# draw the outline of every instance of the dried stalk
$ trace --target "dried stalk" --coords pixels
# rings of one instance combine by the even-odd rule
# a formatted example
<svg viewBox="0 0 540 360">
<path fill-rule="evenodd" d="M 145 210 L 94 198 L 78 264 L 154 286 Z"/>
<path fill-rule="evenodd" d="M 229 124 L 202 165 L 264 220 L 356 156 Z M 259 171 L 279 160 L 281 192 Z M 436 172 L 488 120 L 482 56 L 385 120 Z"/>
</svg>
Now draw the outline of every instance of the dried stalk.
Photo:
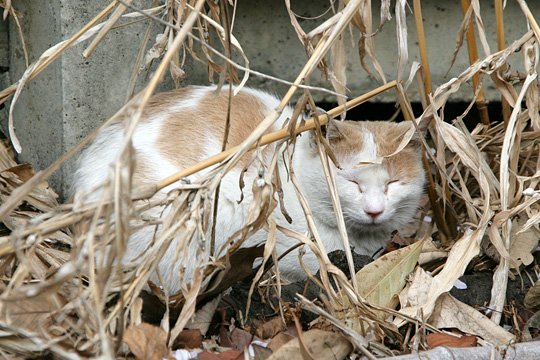
<svg viewBox="0 0 540 360">
<path fill-rule="evenodd" d="M 112 28 L 120 18 L 127 8 L 122 4 L 118 4 L 116 9 L 100 31 L 96 36 L 89 46 L 83 51 L 82 55 L 86 58 L 90 57 L 93 52 L 98 45 Z M 126 0 L 126 2 L 131 3 L 133 0 Z"/>
<path fill-rule="evenodd" d="M 478 93 L 476 99 L 476 103 L 480 116 L 481 122 L 488 127 L 490 126 L 490 122 L 488 113 L 487 104 L 485 98 L 483 87 L 479 82 L 479 75 L 475 74 L 472 79 L 473 79 L 473 87 L 475 90 L 478 89 Z M 474 30 L 472 22 L 467 31 L 467 45 L 469 57 L 469 62 L 472 66 L 478 59 L 478 54 Z M 463 13 L 465 15 L 471 5 L 469 0 L 461 0 L 461 4 Z"/>
<path fill-rule="evenodd" d="M 49 350 L 60 357 L 78 358 L 83 355 L 116 357 L 124 328 L 140 321 L 140 303 L 137 296 L 175 237 L 183 244 L 178 251 L 180 264 L 189 255 L 188 246 L 207 233 L 213 194 L 221 178 L 246 152 L 272 142 L 293 139 L 299 133 L 326 123 L 326 115 L 313 118 L 300 127 L 292 119 L 290 128 L 263 136 L 297 88 L 314 89 L 306 85 L 312 72 L 323 61 L 352 19 L 356 17 L 360 27 L 370 28 L 369 11 L 358 1 L 351 1 L 342 11 L 320 27 L 308 41 L 313 41 L 310 58 L 280 105 L 244 143 L 147 188 L 131 190 L 128 174 L 131 166 L 130 138 L 146 101 L 171 62 L 179 66 L 177 51 L 185 39 L 200 42 L 208 61 L 217 56 L 234 67 L 250 74 L 254 72 L 233 62 L 224 54 L 193 35 L 192 31 L 205 31 L 212 26 L 222 37 L 227 28 L 216 16 L 215 7 L 207 14 L 199 14 L 203 0 L 195 4 L 169 2 L 160 9 L 168 10 L 167 23 L 168 51 L 148 86 L 118 114 L 131 121 L 124 141 L 124 151 L 115 165 L 115 172 L 103 187 L 103 197 L 80 207 L 68 204 L 57 207 L 55 201 L 44 200 L 43 191 L 38 185 L 79 149 L 92 139 L 91 135 L 47 169 L 36 174 L 24 183 L 13 170 L 0 171 L 1 218 L 14 230 L 9 237 L 0 238 L 0 254 L 15 269 L 9 274 L 4 269 L 3 306 L 9 301 L 30 299 L 48 294 L 67 296 L 62 289 L 69 291 L 68 302 L 54 317 L 69 320 L 69 337 L 46 339 L 37 334 L 10 327 L 1 320 L 3 331 L 18 338 L 29 347 L 24 353 Z M 479 240 L 488 238 L 500 257 L 500 265 L 496 272 L 491 305 L 498 311 L 502 308 L 511 259 L 510 219 L 515 216 L 524 217 L 527 223 L 520 230 L 525 231 L 540 224 L 539 208 L 538 175 L 539 168 L 537 113 L 536 63 L 532 38 L 540 39 L 538 24 L 523 0 L 518 1 L 533 30 L 505 48 L 501 2 L 496 0 L 499 51 L 471 64 L 468 69 L 432 91 L 419 0 L 414 0 L 415 16 L 424 75 L 419 87 L 422 100 L 431 96 L 419 121 L 434 117 L 435 123 L 431 130 L 437 153 L 429 155 L 442 180 L 438 188 L 432 177 L 428 189 L 435 195 L 440 188 L 444 207 L 431 206 L 440 234 L 450 234 L 455 225 L 444 216 L 455 209 L 458 221 L 465 234 L 460 240 L 460 249 L 436 276 L 419 311 L 409 308 L 408 322 L 420 313 L 427 318 L 439 294 L 447 290 L 477 251 Z M 481 126 L 469 132 L 460 119 L 442 119 L 443 108 L 462 85 L 484 74 L 494 75 L 504 70 L 509 58 L 520 51 L 524 56 L 526 78 L 496 84 L 501 96 L 514 110 L 506 126 L 498 125 L 486 130 Z M 366 304 L 358 295 L 357 286 L 348 281 L 342 272 L 330 264 L 304 196 L 298 189 L 298 196 L 315 242 L 308 236 L 291 231 L 265 218 L 268 203 L 261 200 L 254 209 L 249 227 L 240 232 L 247 235 L 269 224 L 271 234 L 265 250 L 265 261 L 276 255 L 272 245 L 277 231 L 308 246 L 319 259 L 321 266 L 321 280 L 315 280 L 325 291 L 324 309 L 316 307 L 317 312 L 332 322 L 343 308 L 337 290 L 346 295 L 361 317 L 367 317 L 378 306 Z M 195 257 L 203 263 L 189 280 L 182 274 L 186 287 L 176 296 L 164 295 L 163 299 L 180 302 L 170 306 L 183 306 L 181 315 L 172 327 L 165 318 L 161 327 L 168 333 L 170 345 L 194 312 L 198 294 L 209 288 L 209 281 L 223 264 L 198 248 Z M 161 226 L 147 252 L 132 264 L 114 265 L 122 254 L 128 234 L 139 227 L 127 221 L 129 217 L 144 220 L 144 226 Z M 328 117 L 334 117 L 383 91 L 396 87 L 402 111 L 406 120 L 414 119 L 406 88 L 392 82 L 330 111 Z M 175 190 L 163 198 L 151 197 L 160 189 L 209 166 L 215 166 L 195 185 L 175 184 Z M 360 350 L 367 342 L 338 321 L 333 322 Z M 70 43 L 63 42 L 49 52 L 55 56 L 84 37 L 97 33 L 100 28 L 89 26 L 89 31 Z M 475 16 L 482 45 L 486 49 L 477 0 L 473 0 L 470 14 Z M 82 219 L 86 227 L 75 240 L 69 236 L 68 226 L 79 223 Z M 27 211 L 13 211 L 23 199 L 42 213 L 27 215 Z M 98 263 L 90 260 L 106 246 L 112 246 L 111 256 Z M 143 218 L 148 210 L 165 207 L 171 211 L 156 218 Z M 49 246 L 54 239 L 71 247 L 71 254 Z M 126 0 L 117 0 L 101 13 L 101 19 Z M 22 84 L 44 65 L 42 60 L 18 85 Z M 388 323 L 375 321 L 375 332 L 388 328 Z M 336 64 L 324 62 L 329 74 L 337 73 Z M 16 84 L 2 92 L 5 99 L 18 89 Z M 240 236 L 229 249 L 233 251 L 242 245 L 244 239 Z M 330 178 L 328 185 L 335 199 L 337 190 Z M 298 181 L 291 166 L 291 180 L 296 186 Z M 112 295 L 119 299 L 112 305 L 108 305 Z M 94 43 L 107 32 L 102 28 Z M 371 43 L 375 34 L 364 33 Z M 290 161 L 293 145 L 286 149 Z M 422 326 L 428 331 L 438 331 L 431 326 Z M 476 90 L 480 96 L 481 86 L 475 83 Z M 526 109 L 519 109 L 526 98 Z M 133 198 L 147 200 L 132 203 Z M 475 105 L 473 101 L 463 116 Z M 326 161 L 326 175 L 331 176 Z M 279 155 L 275 152 L 273 166 Z M 390 310 L 398 319 L 403 318 Z"/>
<path fill-rule="evenodd" d="M 420 0 L 414 0 L 413 3 L 414 12 L 418 43 L 419 48 L 422 67 L 422 72 L 424 83 L 424 87 L 427 94 L 432 94 L 432 83 L 426 43 L 422 13 L 421 5 Z"/>
<path fill-rule="evenodd" d="M 503 0 L 494 0 L 494 2 L 496 21 L 497 45 L 499 51 L 504 49 L 506 47 L 504 27 L 503 8 Z M 502 112 L 504 124 L 507 124 L 509 119 L 511 110 L 510 106 L 504 96 L 501 96 L 501 102 L 503 113 Z M 505 66 L 500 69 L 504 72 L 509 67 Z"/>
</svg>

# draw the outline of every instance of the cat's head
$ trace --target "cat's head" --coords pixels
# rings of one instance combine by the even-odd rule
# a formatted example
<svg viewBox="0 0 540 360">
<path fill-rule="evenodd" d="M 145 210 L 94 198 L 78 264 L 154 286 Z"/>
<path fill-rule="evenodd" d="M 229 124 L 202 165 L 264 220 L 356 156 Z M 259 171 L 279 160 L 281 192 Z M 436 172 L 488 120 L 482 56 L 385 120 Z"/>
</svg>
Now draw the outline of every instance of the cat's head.
<svg viewBox="0 0 540 360">
<path fill-rule="evenodd" d="M 401 227 L 410 221 L 418 209 L 420 199 L 424 191 L 425 177 L 421 156 L 422 150 L 417 133 L 401 151 L 389 157 L 384 157 L 395 152 L 406 134 L 411 134 L 414 126 L 411 122 L 394 123 L 381 121 L 347 121 L 343 122 L 331 121 L 326 130 L 328 140 L 340 167 L 336 172 L 336 182 L 346 223 L 350 227 L 356 227 L 362 231 L 392 231 Z"/>
</svg>

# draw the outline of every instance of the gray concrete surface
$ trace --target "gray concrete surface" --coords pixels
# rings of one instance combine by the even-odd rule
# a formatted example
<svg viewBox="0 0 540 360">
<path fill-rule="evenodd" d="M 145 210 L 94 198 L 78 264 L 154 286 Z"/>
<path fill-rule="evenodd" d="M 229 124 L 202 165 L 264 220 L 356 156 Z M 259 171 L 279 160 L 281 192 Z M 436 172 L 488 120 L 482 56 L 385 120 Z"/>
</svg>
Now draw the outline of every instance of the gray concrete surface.
<svg viewBox="0 0 540 360">
<path fill-rule="evenodd" d="M 433 349 L 415 354 L 383 358 L 390 360 L 445 360 L 449 359 L 456 360 L 502 360 L 506 359 L 525 360 L 535 360 L 540 359 L 540 341 L 527 342 L 514 344 L 507 346 L 494 347 L 488 346 L 469 348 L 452 348 L 440 346 Z"/>
<path fill-rule="evenodd" d="M 138 23 L 114 30 L 105 38 L 90 59 L 84 59 L 81 54 L 89 42 L 79 45 L 65 53 L 63 57 L 27 86 L 15 108 L 16 130 L 24 148 L 19 160 L 32 162 L 37 169 L 46 167 L 117 110 L 125 101 L 134 60 L 146 27 L 146 23 Z M 306 60 L 305 52 L 291 26 L 283 1 L 247 0 L 239 2 L 234 31 L 250 60 L 253 69 L 292 81 Z M 44 1 L 20 0 L 13 3 L 20 16 L 31 60 L 35 59 L 46 49 L 73 34 L 111 1 L 107 0 L 50 0 Z M 445 76 L 454 47 L 456 33 L 462 18 L 459 3 L 430 0 L 423 0 L 423 8 L 430 61 L 434 84 L 438 85 L 448 80 Z M 389 80 L 396 76 L 396 48 L 395 23 L 392 19 L 375 38 L 376 53 Z M 379 84 L 370 78 L 360 67 L 355 45 L 357 39 L 347 39 L 349 63 L 347 67 L 348 83 L 352 96 L 366 92 Z M 9 77 L 2 82 L 13 82 L 19 79 L 24 70 L 21 44 L 13 21 L 9 28 Z M 517 38 L 526 31 L 526 24 L 516 3 L 510 0 L 505 11 L 506 35 L 509 42 Z M 305 18 L 314 17 L 325 12 L 329 6 L 326 0 L 292 1 L 294 11 Z M 481 1 L 484 23 L 492 50 L 496 50 L 495 18 L 492 1 Z M 188 63 L 186 83 L 208 84 L 207 66 L 197 63 Z M 74 166 L 72 160 L 52 177 L 52 184 L 65 195 Z M 413 16 L 408 9 L 409 48 L 411 60 L 419 60 Z M 264 79 L 252 77 L 250 85 L 280 93 L 287 87 Z M 465 48 L 463 48 L 451 72 L 453 76 L 469 66 Z M 307 32 L 330 15 L 326 14 L 320 20 L 299 19 Z M 456 101 L 469 100 L 473 89 L 467 87 L 452 99 Z M 320 74 L 316 73 L 311 80 L 312 85 L 331 86 Z M 540 14 L 540 2 L 528 1 L 533 13 Z M 492 100 L 499 99 L 491 86 L 487 84 L 487 97 Z M 393 94 L 378 97 L 376 101 L 394 101 Z M 378 23 L 378 2 L 374 2 L 374 22 Z M 336 99 L 318 94 L 317 100 L 332 101 Z M 522 60 L 516 56 L 514 68 L 522 68 Z M 146 0 L 139 0 L 135 4 L 150 3 Z M 172 86 L 169 80 L 163 88 Z M 5 120 L 2 125 L 5 130 Z"/>
</svg>

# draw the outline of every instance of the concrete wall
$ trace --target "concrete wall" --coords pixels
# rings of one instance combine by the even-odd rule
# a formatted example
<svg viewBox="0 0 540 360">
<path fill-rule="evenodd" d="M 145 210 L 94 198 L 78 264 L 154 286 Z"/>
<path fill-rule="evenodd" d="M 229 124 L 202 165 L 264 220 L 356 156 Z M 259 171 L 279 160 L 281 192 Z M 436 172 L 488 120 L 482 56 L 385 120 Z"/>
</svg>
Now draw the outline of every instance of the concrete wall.
<svg viewBox="0 0 540 360">
<path fill-rule="evenodd" d="M 148 23 L 142 22 L 111 31 L 89 59 L 84 59 L 81 54 L 88 42 L 66 52 L 64 56 L 28 85 L 15 108 L 17 133 L 23 145 L 20 161 L 30 161 L 36 168 L 44 168 L 79 141 L 92 129 L 109 117 L 125 102 L 134 60 Z M 250 60 L 253 69 L 291 81 L 296 77 L 306 60 L 305 52 L 291 26 L 283 1 L 245 0 L 239 2 L 234 31 Z M 50 0 L 46 1 L 20 0 L 13 4 L 18 12 L 31 59 L 35 59 L 46 49 L 73 34 L 108 4 L 111 0 Z M 423 0 L 423 8 L 430 60 L 434 84 L 440 84 L 448 80 L 445 76 L 454 47 L 456 33 L 462 18 L 460 4 L 434 0 Z M 388 79 L 394 79 L 397 67 L 395 25 L 392 19 L 375 38 L 376 52 Z M 368 91 L 379 83 L 369 78 L 359 65 L 355 39 L 347 39 L 346 43 L 349 62 L 347 67 L 348 85 L 353 96 Z M 2 82 L 17 81 L 25 69 L 19 38 L 15 24 L 11 21 L 9 29 L 9 78 Z M 526 24 L 516 3 L 510 0 L 505 11 L 507 41 L 513 41 L 526 31 Z M 324 13 L 329 6 L 326 0 L 292 1 L 295 13 L 307 18 Z M 484 23 L 492 50 L 496 50 L 495 19 L 492 1 L 481 1 Z M 186 83 L 208 84 L 207 66 L 197 63 L 188 63 Z M 65 194 L 74 163 L 70 162 L 52 178 L 52 184 Z M 410 59 L 419 61 L 413 15 L 407 11 Z M 287 87 L 264 79 L 252 77 L 250 85 L 280 93 Z M 463 48 L 451 72 L 453 76 L 469 66 L 465 48 Z M 328 14 L 317 20 L 299 20 L 307 32 L 327 18 Z M 311 79 L 311 84 L 329 87 L 328 82 L 317 72 Z M 472 89 L 467 88 L 453 100 L 471 99 Z M 540 14 L 540 4 L 536 1 L 528 1 L 533 13 Z M 497 101 L 498 96 L 488 83 L 487 97 Z M 393 95 L 378 97 L 377 101 L 393 101 Z M 319 94 L 317 100 L 336 101 L 332 98 Z M 374 22 L 378 23 L 378 9 L 374 7 Z M 521 58 L 512 65 L 521 69 Z M 166 81 L 163 89 L 172 86 L 170 81 Z M 136 6 L 150 1 L 140 0 Z"/>
</svg>

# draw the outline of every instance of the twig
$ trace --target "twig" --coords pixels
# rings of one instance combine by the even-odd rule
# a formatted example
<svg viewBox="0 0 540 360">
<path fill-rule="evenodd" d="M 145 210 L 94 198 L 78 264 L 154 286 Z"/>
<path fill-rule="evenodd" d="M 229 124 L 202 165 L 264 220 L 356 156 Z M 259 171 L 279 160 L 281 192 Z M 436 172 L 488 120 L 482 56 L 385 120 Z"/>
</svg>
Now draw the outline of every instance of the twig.
<svg viewBox="0 0 540 360">
<path fill-rule="evenodd" d="M 428 94 L 432 93 L 432 83 L 426 43 L 424 28 L 421 5 L 420 0 L 414 0 L 413 4 L 414 12 L 418 43 L 419 48 L 422 67 L 422 73 L 424 82 L 424 86 L 425 90 Z M 429 102 L 429 95 L 427 98 Z"/>
<path fill-rule="evenodd" d="M 476 103 L 480 116 L 482 123 L 488 127 L 490 126 L 490 122 L 483 87 L 479 81 L 479 76 L 477 72 L 473 77 L 473 87 L 475 92 L 479 86 L 477 98 Z M 478 59 L 478 54 L 474 30 L 472 22 L 467 31 L 467 43 L 469 58 L 470 65 L 473 65 Z M 465 15 L 468 9 L 471 5 L 469 0 L 461 0 L 461 4 L 463 13 Z"/>
<path fill-rule="evenodd" d="M 322 317 L 327 320 L 332 324 L 349 339 L 356 349 L 360 351 L 366 357 L 371 360 L 376 360 L 376 358 L 368 349 L 375 343 L 370 343 L 363 337 L 351 329 L 347 326 L 341 321 L 318 306 L 317 306 L 311 301 L 299 294 L 297 294 L 297 297 L 300 301 L 305 309 L 309 311 Z M 380 355 L 391 355 L 383 353 Z"/>
<path fill-rule="evenodd" d="M 497 39 L 498 51 L 502 50 L 506 47 L 505 40 L 504 26 L 503 9 L 503 0 L 494 0 L 495 6 L 496 25 Z M 510 116 L 511 110 L 509 104 L 502 94 L 501 96 L 501 101 L 503 113 L 503 120 L 505 124 L 507 124 Z M 502 71 L 506 70 L 508 66 L 503 66 Z"/>
<path fill-rule="evenodd" d="M 120 3 L 109 19 L 87 48 L 82 53 L 83 57 L 88 58 L 93 52 L 97 46 L 112 28 L 126 10 L 126 6 Z M 128 3 L 132 3 L 132 0 L 124 0 Z"/>
<path fill-rule="evenodd" d="M 532 28 L 537 39 L 540 39 L 540 27 L 537 22 L 534 16 L 531 12 L 529 8 L 524 0 L 515 0 L 517 1 L 530 24 Z"/>
</svg>

